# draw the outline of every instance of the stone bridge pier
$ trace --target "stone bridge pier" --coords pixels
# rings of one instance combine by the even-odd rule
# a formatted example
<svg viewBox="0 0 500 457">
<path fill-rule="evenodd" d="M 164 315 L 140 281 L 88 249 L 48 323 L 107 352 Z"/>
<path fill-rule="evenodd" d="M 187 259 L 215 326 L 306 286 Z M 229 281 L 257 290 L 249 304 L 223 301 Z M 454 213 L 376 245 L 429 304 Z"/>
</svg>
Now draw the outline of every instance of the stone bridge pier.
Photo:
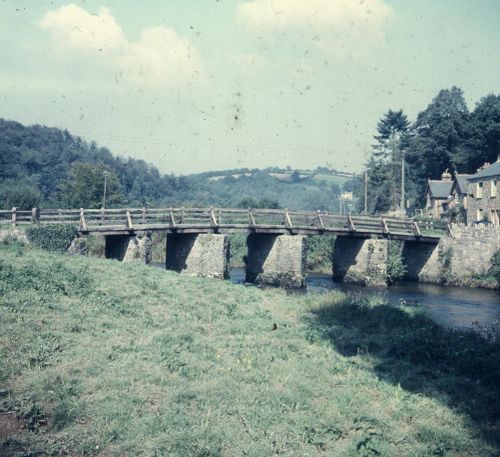
<svg viewBox="0 0 500 457">
<path fill-rule="evenodd" d="M 259 234 L 253 233 L 248 236 L 247 241 L 248 252 L 246 266 L 246 281 L 271 286 L 277 286 L 289 288 L 301 288 L 305 287 L 305 276 L 306 262 L 305 256 L 306 240 L 304 236 L 298 235 L 289 235 Z"/>
<path fill-rule="evenodd" d="M 151 256 L 152 242 L 150 233 L 142 232 L 138 232 L 133 235 L 105 235 L 105 258 L 110 259 L 114 259 L 126 262 L 131 261 L 136 261 L 148 264 L 151 262 Z"/>
<path fill-rule="evenodd" d="M 189 274 L 197 276 L 219 278 L 229 278 L 229 241 L 228 236 L 223 234 L 170 233 L 167 234 L 166 257 L 166 269 Z"/>
<path fill-rule="evenodd" d="M 387 271 L 388 245 L 388 240 L 383 239 L 362 238 L 339 236 L 335 240 L 333 258 L 333 281 L 367 285 L 384 286 L 388 283 L 386 277 Z"/>
</svg>

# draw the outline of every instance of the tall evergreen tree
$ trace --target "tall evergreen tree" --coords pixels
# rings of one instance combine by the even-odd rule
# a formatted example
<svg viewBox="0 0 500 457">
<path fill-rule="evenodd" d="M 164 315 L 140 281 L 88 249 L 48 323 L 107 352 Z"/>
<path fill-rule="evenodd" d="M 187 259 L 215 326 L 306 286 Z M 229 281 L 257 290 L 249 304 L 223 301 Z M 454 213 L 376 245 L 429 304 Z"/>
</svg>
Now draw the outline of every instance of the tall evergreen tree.
<svg viewBox="0 0 500 457">
<path fill-rule="evenodd" d="M 366 165 L 366 170 L 368 174 L 368 211 L 371 213 L 379 213 L 388 211 L 394 209 L 398 206 L 401 192 L 400 184 L 401 166 L 401 150 L 406 146 L 408 131 L 410 124 L 406 116 L 402 110 L 397 111 L 389 110 L 381 119 L 377 124 L 377 135 L 373 136 L 376 142 L 372 147 L 372 153 Z"/>
</svg>

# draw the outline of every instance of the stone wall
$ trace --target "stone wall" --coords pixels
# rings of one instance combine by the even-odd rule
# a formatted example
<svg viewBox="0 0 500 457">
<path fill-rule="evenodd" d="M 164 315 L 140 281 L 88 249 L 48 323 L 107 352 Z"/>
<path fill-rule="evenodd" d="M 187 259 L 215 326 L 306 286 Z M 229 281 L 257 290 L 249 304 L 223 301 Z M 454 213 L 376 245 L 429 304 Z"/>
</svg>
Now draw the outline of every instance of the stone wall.
<svg viewBox="0 0 500 457">
<path fill-rule="evenodd" d="M 288 288 L 301 288 L 305 287 L 305 270 L 306 266 L 305 251 L 305 237 L 300 235 L 250 234 L 247 239 L 247 243 L 248 251 L 246 269 L 246 278 L 247 282 L 254 282 L 262 285 L 277 286 Z"/>
<path fill-rule="evenodd" d="M 388 240 L 382 239 L 372 239 L 348 237 L 339 237 L 335 239 L 333 259 L 333 277 L 334 281 L 352 283 L 366 285 L 374 285 L 385 286 L 387 282 L 387 272 Z"/>
<path fill-rule="evenodd" d="M 225 278 L 229 277 L 229 241 L 227 235 L 217 234 L 167 234 L 166 257 L 166 269 L 198 276 L 206 277 Z"/>
<path fill-rule="evenodd" d="M 438 245 L 427 244 L 415 242 L 406 242 L 403 251 L 403 257 L 408 269 L 408 278 L 433 283 L 447 283 L 460 285 L 467 284 L 473 284 L 473 279 L 487 274 L 493 254 L 500 249 L 500 228 L 486 225 L 468 226 L 461 224 L 451 224 L 451 236 L 443 237 Z"/>
</svg>

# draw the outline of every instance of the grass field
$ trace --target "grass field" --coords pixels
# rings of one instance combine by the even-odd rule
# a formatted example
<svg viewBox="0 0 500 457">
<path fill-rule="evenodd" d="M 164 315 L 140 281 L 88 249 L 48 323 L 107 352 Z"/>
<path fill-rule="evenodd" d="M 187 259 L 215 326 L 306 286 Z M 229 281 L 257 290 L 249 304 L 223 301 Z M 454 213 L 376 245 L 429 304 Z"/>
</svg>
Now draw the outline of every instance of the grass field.
<svg viewBox="0 0 500 457">
<path fill-rule="evenodd" d="M 334 175 L 327 174 L 323 174 L 319 173 L 321 174 L 317 174 L 310 180 L 313 182 L 318 185 L 322 182 L 325 182 L 329 184 L 335 184 L 339 186 L 341 188 L 345 183 L 351 179 L 346 177 Z"/>
<path fill-rule="evenodd" d="M 0 245 L 0 455 L 175 456 L 456 456 L 499 456 L 500 344 L 475 335 L 446 330 L 428 320 L 419 310 L 395 307 L 338 293 L 322 296 L 290 295 L 280 290 L 262 290 L 217 280 L 187 277 L 137 264 L 122 264 L 114 261 L 60 256 L 14 245 Z"/>
</svg>

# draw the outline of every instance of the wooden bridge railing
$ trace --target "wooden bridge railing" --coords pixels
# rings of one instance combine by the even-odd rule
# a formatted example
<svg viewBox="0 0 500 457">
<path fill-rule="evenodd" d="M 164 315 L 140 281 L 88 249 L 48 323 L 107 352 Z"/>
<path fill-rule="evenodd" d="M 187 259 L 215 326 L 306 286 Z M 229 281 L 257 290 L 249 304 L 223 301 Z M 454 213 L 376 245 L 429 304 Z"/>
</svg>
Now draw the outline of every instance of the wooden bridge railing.
<svg viewBox="0 0 500 457">
<path fill-rule="evenodd" d="M 401 235 L 417 237 L 422 236 L 422 229 L 416 221 L 405 219 L 340 214 L 317 211 L 299 211 L 284 209 L 265 209 L 207 208 L 154 208 L 90 209 L 34 209 L 30 211 L 21 211 L 13 207 L 11 210 L 0 210 L 0 226 L 11 225 L 11 226 L 33 224 L 75 224 L 84 232 L 175 229 L 210 230 L 226 229 L 297 230 L 314 233 L 322 233 L 326 232 L 395 235 Z"/>
</svg>

